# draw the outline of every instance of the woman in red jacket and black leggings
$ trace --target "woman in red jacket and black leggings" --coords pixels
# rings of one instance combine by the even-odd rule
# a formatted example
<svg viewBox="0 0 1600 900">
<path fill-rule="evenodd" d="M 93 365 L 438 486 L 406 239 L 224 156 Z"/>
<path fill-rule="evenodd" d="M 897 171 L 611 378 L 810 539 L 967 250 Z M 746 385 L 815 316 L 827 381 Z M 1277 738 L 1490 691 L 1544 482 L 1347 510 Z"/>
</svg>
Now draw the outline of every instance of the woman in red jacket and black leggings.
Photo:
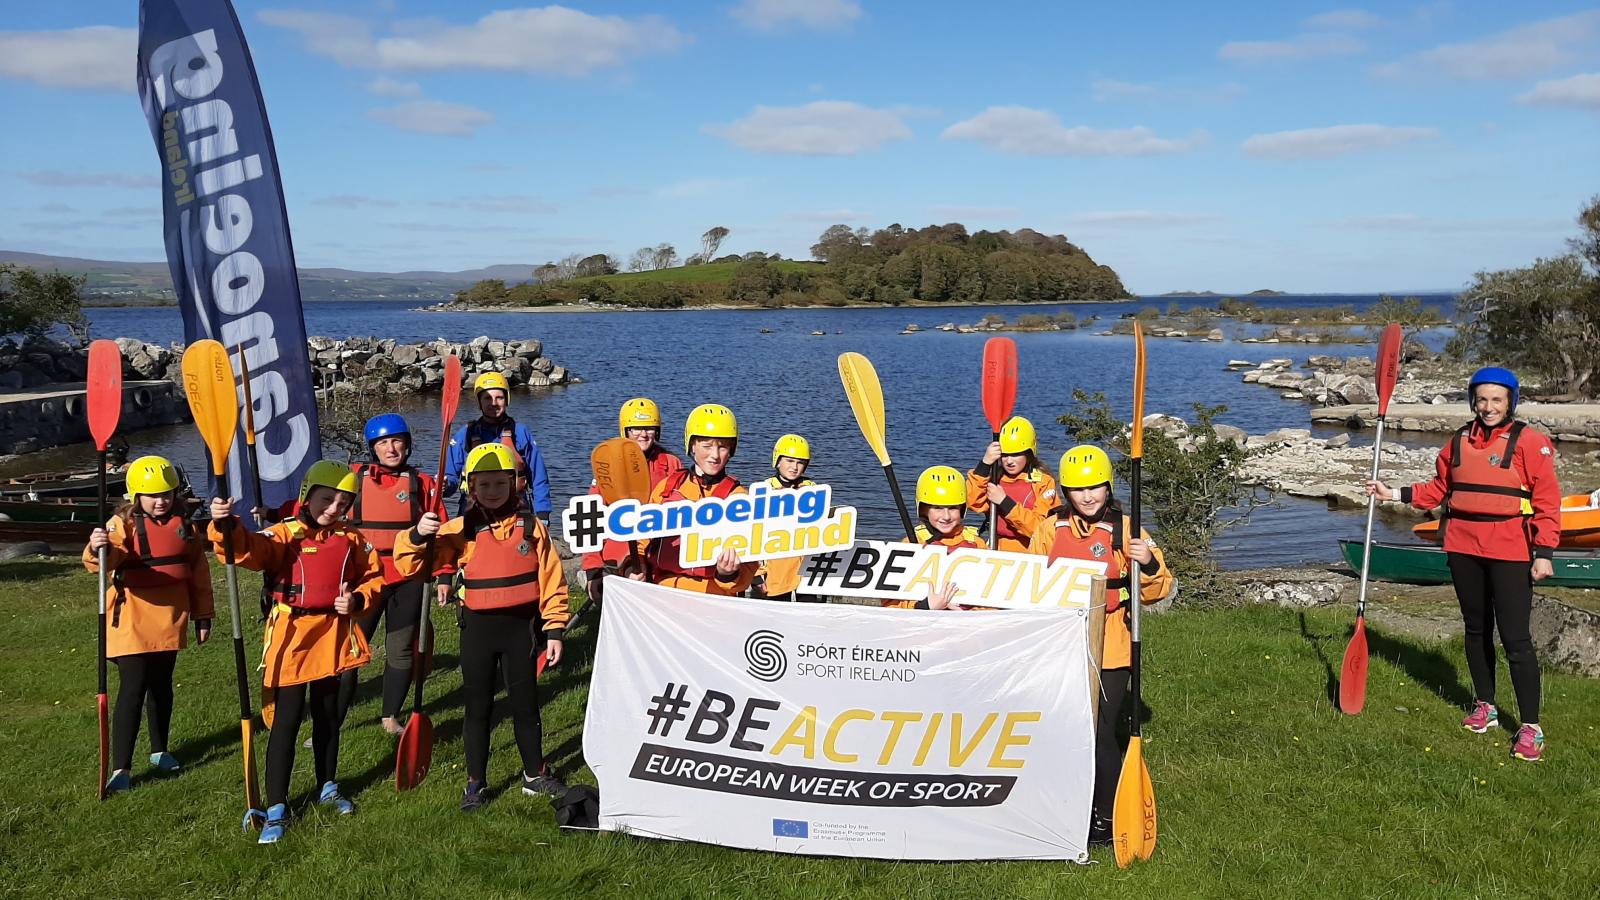
<svg viewBox="0 0 1600 900">
<path fill-rule="evenodd" d="M 1440 451 L 1434 479 L 1395 491 L 1376 480 L 1367 482 L 1368 492 L 1383 500 L 1399 500 L 1427 510 L 1444 504 L 1441 532 L 1465 626 L 1467 660 L 1476 700 L 1462 724 L 1468 730 L 1483 734 L 1496 725 L 1493 632 L 1498 625 L 1523 723 L 1517 733 L 1512 752 L 1516 759 L 1539 761 L 1545 739 L 1539 722 L 1540 674 L 1529 627 L 1533 584 L 1553 574 L 1552 554 L 1560 539 L 1560 488 L 1556 477 L 1553 445 L 1548 437 L 1514 418 L 1519 392 L 1517 377 L 1505 368 L 1491 367 L 1478 370 L 1469 382 L 1469 398 L 1477 418 L 1456 432 Z"/>
</svg>

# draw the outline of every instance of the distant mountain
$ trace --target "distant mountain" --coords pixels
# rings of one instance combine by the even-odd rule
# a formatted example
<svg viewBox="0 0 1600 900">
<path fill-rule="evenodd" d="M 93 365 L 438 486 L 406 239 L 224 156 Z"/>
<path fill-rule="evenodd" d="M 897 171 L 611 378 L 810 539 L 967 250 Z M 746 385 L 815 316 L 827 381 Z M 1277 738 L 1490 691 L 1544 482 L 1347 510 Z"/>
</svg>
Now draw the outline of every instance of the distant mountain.
<svg viewBox="0 0 1600 900">
<path fill-rule="evenodd" d="M 420 271 L 389 273 L 330 268 L 302 268 L 297 271 L 303 300 L 447 299 L 459 289 L 485 279 L 499 279 L 511 283 L 531 280 L 534 264 L 505 264 L 458 272 Z M 43 270 L 57 270 L 67 274 L 87 276 L 86 292 L 97 300 L 108 302 L 136 302 L 142 300 L 175 301 L 169 269 L 165 262 L 130 262 L 97 260 L 0 250 L 0 260 Z"/>
</svg>

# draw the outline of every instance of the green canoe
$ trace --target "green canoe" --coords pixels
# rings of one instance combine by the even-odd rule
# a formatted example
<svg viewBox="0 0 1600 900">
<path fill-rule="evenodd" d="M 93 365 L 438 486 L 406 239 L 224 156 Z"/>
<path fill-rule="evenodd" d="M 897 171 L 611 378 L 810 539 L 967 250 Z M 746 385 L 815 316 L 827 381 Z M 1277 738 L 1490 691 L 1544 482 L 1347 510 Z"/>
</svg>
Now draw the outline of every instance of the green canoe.
<svg viewBox="0 0 1600 900">
<path fill-rule="evenodd" d="M 1452 581 L 1447 562 L 1447 554 L 1438 545 L 1385 543 L 1374 541 L 1369 575 L 1375 580 L 1416 584 L 1444 584 Z M 1547 586 L 1576 587 L 1600 587 L 1600 551 L 1556 551 L 1554 558 L 1554 575 L 1540 584 Z M 1360 572 L 1362 560 L 1362 541 L 1342 540 L 1340 544 L 1343 557 L 1355 571 Z"/>
</svg>

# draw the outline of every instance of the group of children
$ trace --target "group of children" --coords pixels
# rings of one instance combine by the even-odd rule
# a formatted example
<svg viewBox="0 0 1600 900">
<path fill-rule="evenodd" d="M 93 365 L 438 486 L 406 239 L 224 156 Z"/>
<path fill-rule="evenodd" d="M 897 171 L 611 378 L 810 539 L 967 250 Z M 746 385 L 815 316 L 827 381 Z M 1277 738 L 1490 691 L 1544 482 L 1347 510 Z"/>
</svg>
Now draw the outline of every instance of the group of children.
<svg viewBox="0 0 1600 900">
<path fill-rule="evenodd" d="M 453 435 L 444 485 L 410 465 L 411 431 L 399 414 L 374 416 L 365 429 L 371 460 L 353 467 L 322 460 L 308 470 L 290 516 L 257 532 L 243 526 L 229 498 L 214 498 L 205 535 L 177 509 L 178 473 L 166 459 L 144 456 L 129 467 L 127 505 L 91 537 L 83 561 L 93 571 L 103 546 L 109 571 L 107 651 L 121 673 L 114 725 L 112 793 L 128 788 L 141 704 L 148 708 L 152 765 L 167 773 L 181 765 L 167 750 L 174 664 L 192 619 L 199 643 L 208 639 L 214 607 L 206 551 L 263 573 L 267 617 L 261 661 L 264 719 L 271 729 L 266 761 L 266 823 L 258 840 L 277 842 L 289 824 L 288 790 L 301 723 L 310 717 L 319 802 L 344 815 L 356 809 L 336 783 L 339 732 L 380 617 L 387 616 L 382 726 L 395 734 L 414 667 L 429 583 L 441 603 L 459 601 L 467 781 L 460 808 L 472 812 L 484 802 L 492 708 L 500 676 L 505 677 L 526 794 L 557 794 L 564 786 L 545 772 L 534 659 L 559 664 L 569 615 L 567 584 L 547 526 L 551 500 L 544 466 L 530 434 L 506 414 L 509 388 L 489 372 L 473 384 L 482 416 Z M 1112 496 L 1112 464 L 1102 449 L 1079 445 L 1062 456 L 1058 481 L 1039 464 L 1034 425 L 1014 416 L 966 476 L 946 465 L 929 468 L 916 480 L 917 540 L 950 548 L 986 546 L 979 530 L 965 524 L 966 513 L 995 514 L 997 549 L 1108 563 L 1107 619 L 1091 840 L 1107 840 L 1113 790 L 1122 755 L 1115 732 L 1129 679 L 1130 639 L 1126 623 L 1132 563 L 1141 567 L 1140 600 L 1153 603 L 1169 593 L 1173 579 L 1148 534 L 1133 534 Z M 610 542 L 582 561 L 590 598 L 599 603 L 607 573 L 713 595 L 799 600 L 800 558 L 750 562 L 726 548 L 711 566 L 683 565 L 678 537 L 631 543 Z M 663 446 L 660 407 L 637 397 L 619 410 L 620 435 L 638 443 L 648 463 L 654 503 L 744 494 L 747 488 L 727 470 L 740 440 L 737 420 L 727 407 L 708 403 L 692 410 L 683 429 L 687 464 Z M 787 433 L 772 448 L 770 489 L 810 486 L 811 447 L 804 437 Z M 965 609 L 952 585 L 944 585 L 922 600 L 884 604 L 931 610 Z M 440 496 L 463 491 L 457 517 L 446 519 Z"/>
</svg>

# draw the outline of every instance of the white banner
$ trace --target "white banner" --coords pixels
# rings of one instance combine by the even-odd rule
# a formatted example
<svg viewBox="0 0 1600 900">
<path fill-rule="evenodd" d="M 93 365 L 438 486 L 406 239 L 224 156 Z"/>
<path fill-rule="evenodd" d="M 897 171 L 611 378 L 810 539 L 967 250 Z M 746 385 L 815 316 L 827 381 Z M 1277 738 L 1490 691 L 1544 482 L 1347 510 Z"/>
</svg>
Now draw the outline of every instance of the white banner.
<svg viewBox="0 0 1600 900">
<path fill-rule="evenodd" d="M 1091 605 L 1093 577 L 1105 575 L 1107 564 L 1097 561 L 1073 559 L 1050 560 L 1042 555 L 964 548 L 947 552 L 944 547 L 893 542 L 863 541 L 844 551 L 813 555 L 803 564 L 798 592 L 814 595 L 913 600 L 927 599 L 931 591 L 947 583 L 954 583 L 958 590 L 954 601 L 958 604 L 1013 609 L 1087 608 Z"/>
<path fill-rule="evenodd" d="M 583 737 L 584 756 L 599 781 L 601 829 L 778 852 L 899 859 L 1085 859 L 1094 765 L 1084 611 L 937 613 L 842 605 L 796 604 L 714 597 L 608 577 Z"/>
</svg>

